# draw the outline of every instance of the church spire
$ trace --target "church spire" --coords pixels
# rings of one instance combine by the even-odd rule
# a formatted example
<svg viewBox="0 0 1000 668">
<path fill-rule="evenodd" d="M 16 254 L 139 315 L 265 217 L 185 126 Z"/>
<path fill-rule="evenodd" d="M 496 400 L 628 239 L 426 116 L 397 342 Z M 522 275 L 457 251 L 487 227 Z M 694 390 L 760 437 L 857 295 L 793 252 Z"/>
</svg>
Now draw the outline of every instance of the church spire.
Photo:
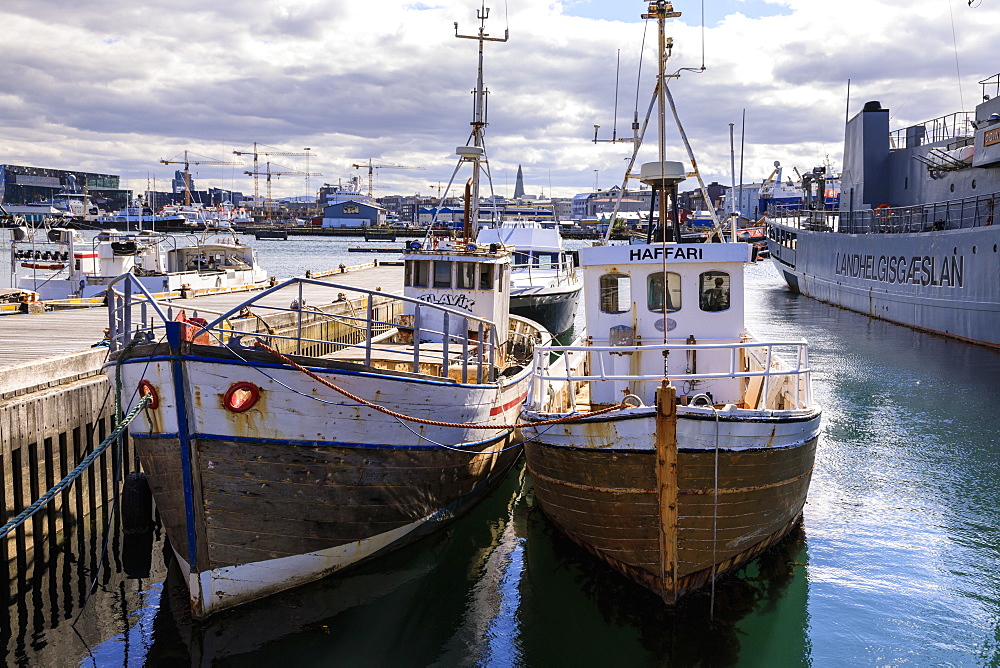
<svg viewBox="0 0 1000 668">
<path fill-rule="evenodd" d="M 517 172 L 516 181 L 513 197 L 514 199 L 518 199 L 523 198 L 525 193 L 524 188 L 522 169 L 519 164 Z"/>
</svg>

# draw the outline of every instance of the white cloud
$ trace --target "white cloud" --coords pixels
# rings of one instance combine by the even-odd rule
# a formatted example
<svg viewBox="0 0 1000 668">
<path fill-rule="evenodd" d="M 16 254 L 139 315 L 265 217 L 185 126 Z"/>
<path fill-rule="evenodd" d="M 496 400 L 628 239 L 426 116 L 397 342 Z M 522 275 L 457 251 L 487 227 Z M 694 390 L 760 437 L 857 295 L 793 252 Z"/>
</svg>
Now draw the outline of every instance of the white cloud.
<svg viewBox="0 0 1000 668">
<path fill-rule="evenodd" d="M 298 0 L 264 3 L 238 0 L 213 8 L 198 0 L 140 0 L 115 9 L 95 0 L 6 0 L 0 7 L 6 37 L 0 47 L 0 162 L 119 173 L 144 189 L 147 173 L 166 180 L 173 169 L 158 162 L 187 150 L 224 160 L 256 141 L 292 153 L 311 146 L 312 184 L 354 175 L 351 164 L 365 160 L 424 167 L 424 171 L 386 170 L 378 175 L 385 192 L 430 192 L 429 184 L 447 180 L 453 168 L 452 151 L 468 137 L 476 72 L 476 42 L 454 39 L 454 21 L 463 35 L 477 32 L 476 0 L 341 2 Z M 839 162 L 849 78 L 852 115 L 867 100 L 878 99 L 890 108 L 895 128 L 973 106 L 982 94 L 976 82 L 1000 70 L 992 58 L 1000 23 L 1000 7 L 988 1 L 971 10 L 963 0 L 918 0 L 903 7 L 887 0 L 784 0 L 767 16 L 737 13 L 763 4 L 732 2 L 728 17 L 702 31 L 697 3 L 675 2 L 686 15 L 667 30 L 676 41 L 671 68 L 700 66 L 704 33 L 706 72 L 686 72 L 670 85 L 705 178 L 729 183 L 729 123 L 735 123 L 739 151 L 741 116 L 746 109 L 745 179 L 761 179 L 776 159 L 804 170 L 829 159 Z M 569 195 L 592 188 L 596 169 L 603 187 L 620 181 L 629 145 L 590 144 L 595 122 L 611 135 L 617 54 L 621 52 L 618 135 L 627 135 L 636 98 L 636 72 L 643 35 L 642 2 L 615 3 L 620 21 L 567 16 L 563 4 L 546 0 L 511 0 L 508 16 L 497 2 L 486 28 L 496 38 L 510 25 L 510 42 L 486 44 L 485 82 L 490 90 L 488 141 L 497 190 L 510 192 L 518 163 L 523 165 L 529 191 Z M 199 168 L 198 182 L 252 191 L 252 181 L 234 168 Z M 639 106 L 642 115 L 652 91 L 655 31 L 647 32 Z M 275 194 L 303 194 L 306 178 L 286 176 L 273 183 Z M 654 159 L 656 134 L 651 129 L 642 160 Z M 303 158 L 274 158 L 284 166 L 305 171 Z M 671 157 L 685 154 L 671 131 Z"/>
</svg>

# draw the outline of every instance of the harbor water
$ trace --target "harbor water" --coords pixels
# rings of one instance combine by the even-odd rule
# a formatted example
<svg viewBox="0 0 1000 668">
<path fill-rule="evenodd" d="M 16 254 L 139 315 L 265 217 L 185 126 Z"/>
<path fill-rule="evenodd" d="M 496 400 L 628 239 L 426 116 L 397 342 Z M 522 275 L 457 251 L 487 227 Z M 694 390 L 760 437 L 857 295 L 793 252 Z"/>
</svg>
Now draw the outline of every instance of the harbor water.
<svg viewBox="0 0 1000 668">
<path fill-rule="evenodd" d="M 495 494 L 447 529 L 395 553 L 319 583 L 254 604 L 199 625 L 184 612 L 179 579 L 159 534 L 147 537 L 152 559 L 139 578 L 122 555 L 129 538 L 113 532 L 103 567 L 69 568 L 64 563 L 93 564 L 104 536 L 101 522 L 77 528 L 64 542 L 62 558 L 30 559 L 15 576 L 35 582 L 35 592 L 55 591 L 48 609 L 18 623 L 19 635 L 0 625 L 4 663 L 35 665 L 285 665 L 530 666 L 735 665 L 758 666 L 831 665 L 1000 665 L 1000 446 L 995 413 L 1000 403 L 1000 353 L 891 325 L 789 293 L 769 263 L 748 268 L 748 317 L 751 328 L 764 339 L 808 339 L 817 401 L 824 407 L 823 429 L 803 525 L 781 545 L 731 577 L 667 610 L 653 595 L 617 575 L 555 531 L 534 503 L 531 482 L 518 465 Z M 293 237 L 287 241 L 255 241 L 265 267 L 280 277 L 371 261 L 375 256 L 345 252 L 356 240 Z M 98 585 L 85 609 L 71 593 L 88 588 L 96 573 Z M 28 615 L 23 601 L 9 601 L 9 620 Z M 109 611 L 116 624 L 95 623 Z"/>
</svg>

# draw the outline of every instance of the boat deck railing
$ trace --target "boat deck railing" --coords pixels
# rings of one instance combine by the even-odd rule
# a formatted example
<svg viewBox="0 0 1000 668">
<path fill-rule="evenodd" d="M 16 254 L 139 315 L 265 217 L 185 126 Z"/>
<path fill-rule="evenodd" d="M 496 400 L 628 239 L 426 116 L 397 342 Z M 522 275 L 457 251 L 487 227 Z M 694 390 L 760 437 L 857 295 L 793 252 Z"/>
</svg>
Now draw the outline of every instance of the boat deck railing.
<svg viewBox="0 0 1000 668">
<path fill-rule="evenodd" d="M 890 132 L 890 148 L 894 150 L 909 148 L 949 140 L 954 140 L 971 136 L 975 130 L 975 112 L 962 112 L 953 113 Z"/>
<path fill-rule="evenodd" d="M 795 209 L 777 209 L 768 215 L 771 221 L 793 227 L 804 229 L 855 234 L 891 233 L 917 233 L 991 226 L 995 223 L 995 215 L 1000 215 L 1000 197 L 984 195 L 933 203 L 903 207 L 893 207 L 882 205 L 873 209 L 854 211 L 826 211 Z"/>
<path fill-rule="evenodd" d="M 599 345 L 535 346 L 533 386 L 527 403 L 535 410 L 544 410 L 544 404 L 551 397 L 547 389 L 552 383 L 563 383 L 572 397 L 576 395 L 574 384 L 596 381 L 624 381 L 634 388 L 644 386 L 649 392 L 664 380 L 681 383 L 722 379 L 744 379 L 749 383 L 758 378 L 760 399 L 765 402 L 773 394 L 775 379 L 780 378 L 780 386 L 790 390 L 792 406 L 807 407 L 812 405 L 811 370 L 808 358 L 808 344 L 804 341 L 743 341 L 719 343 L 673 343 L 624 346 L 618 345 Z M 671 374 L 616 373 L 607 371 L 614 357 L 638 353 L 653 354 L 657 357 L 686 352 L 726 351 L 727 364 L 723 367 L 717 357 L 712 371 Z M 578 364 L 581 356 L 586 356 L 586 364 Z M 592 341 L 606 344 L 608 341 Z"/>
<path fill-rule="evenodd" d="M 494 382 L 498 368 L 529 360 L 538 338 L 535 329 L 525 327 L 519 319 L 511 318 L 511 331 L 501 340 L 493 322 L 462 311 L 398 295 L 296 277 L 262 292 L 225 313 L 202 309 L 181 315 L 178 306 L 155 298 L 131 274 L 116 278 L 109 287 L 109 324 L 108 341 L 112 352 L 118 352 L 135 339 L 148 343 L 169 339 L 168 330 L 180 331 L 181 339 L 198 344 L 225 346 L 236 351 L 252 348 L 257 339 L 285 355 L 334 358 L 368 366 L 475 383 Z M 345 292 L 361 293 L 359 297 L 346 299 Z"/>
<path fill-rule="evenodd" d="M 560 286 L 577 282 L 576 270 L 572 257 L 563 251 L 560 262 L 543 266 L 536 262 L 515 263 L 511 265 L 512 278 L 516 272 L 518 276 L 522 277 L 526 274 L 529 282 L 534 283 L 535 280 L 554 280 L 555 285 Z"/>
</svg>

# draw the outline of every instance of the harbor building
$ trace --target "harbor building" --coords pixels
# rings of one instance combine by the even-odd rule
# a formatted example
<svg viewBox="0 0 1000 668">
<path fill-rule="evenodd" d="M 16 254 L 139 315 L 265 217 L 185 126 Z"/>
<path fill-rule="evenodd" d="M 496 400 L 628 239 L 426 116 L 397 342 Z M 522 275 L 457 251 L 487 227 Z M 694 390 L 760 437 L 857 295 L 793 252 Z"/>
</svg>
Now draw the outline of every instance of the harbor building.
<svg viewBox="0 0 1000 668">
<path fill-rule="evenodd" d="M 125 208 L 129 204 L 130 192 L 120 188 L 120 177 L 116 175 L 5 164 L 0 164 L 0 203 L 21 206 L 39 203 L 55 203 L 60 210 L 68 211 L 67 200 L 76 200 L 82 207 L 85 194 L 91 205 L 107 211 Z M 91 214 L 81 209 L 81 215 Z M 63 201 L 59 207 L 59 200 Z"/>
<path fill-rule="evenodd" d="M 327 227 L 367 227 L 386 224 L 386 210 L 381 206 L 370 201 L 367 202 L 351 199 L 328 205 L 324 209 L 322 226 Z"/>
</svg>

